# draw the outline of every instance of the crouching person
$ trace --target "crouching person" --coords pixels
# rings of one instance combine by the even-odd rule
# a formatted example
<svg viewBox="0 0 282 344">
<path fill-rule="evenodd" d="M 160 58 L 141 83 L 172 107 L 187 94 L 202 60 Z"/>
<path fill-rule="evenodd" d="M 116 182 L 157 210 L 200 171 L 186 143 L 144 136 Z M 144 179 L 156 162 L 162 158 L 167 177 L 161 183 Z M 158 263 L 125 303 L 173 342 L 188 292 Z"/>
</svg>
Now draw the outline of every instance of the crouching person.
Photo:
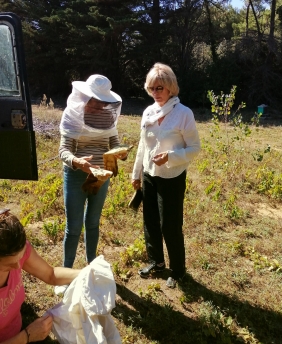
<svg viewBox="0 0 282 344">
<path fill-rule="evenodd" d="M 21 306 L 25 299 L 25 292 L 22 279 L 22 269 L 46 283 L 52 285 L 61 285 L 70 284 L 73 279 L 79 274 L 80 270 L 60 267 L 51 267 L 34 249 L 26 238 L 25 230 L 17 217 L 13 215 L 6 209 L 0 211 L 0 344 L 23 344 L 40 341 L 45 339 L 51 331 L 52 323 L 52 317 L 49 315 L 37 319 L 22 330 L 22 319 L 20 311 Z"/>
</svg>

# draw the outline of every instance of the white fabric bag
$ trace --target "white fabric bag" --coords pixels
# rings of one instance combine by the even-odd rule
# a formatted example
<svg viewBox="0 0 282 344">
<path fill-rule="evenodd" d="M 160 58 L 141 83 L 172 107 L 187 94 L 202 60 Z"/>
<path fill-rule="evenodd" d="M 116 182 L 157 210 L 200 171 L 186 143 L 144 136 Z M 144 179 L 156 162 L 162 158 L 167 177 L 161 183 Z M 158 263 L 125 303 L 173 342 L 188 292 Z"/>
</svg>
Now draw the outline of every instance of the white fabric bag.
<svg viewBox="0 0 282 344">
<path fill-rule="evenodd" d="M 115 307 L 116 286 L 110 264 L 104 260 L 104 256 L 100 255 L 91 262 L 91 264 L 84 268 L 77 277 L 70 285 L 66 291 L 62 302 L 58 304 L 46 312 L 53 316 L 53 322 L 52 331 L 56 337 L 60 344 L 121 344 L 121 339 L 118 331 L 110 314 L 111 310 Z"/>
</svg>

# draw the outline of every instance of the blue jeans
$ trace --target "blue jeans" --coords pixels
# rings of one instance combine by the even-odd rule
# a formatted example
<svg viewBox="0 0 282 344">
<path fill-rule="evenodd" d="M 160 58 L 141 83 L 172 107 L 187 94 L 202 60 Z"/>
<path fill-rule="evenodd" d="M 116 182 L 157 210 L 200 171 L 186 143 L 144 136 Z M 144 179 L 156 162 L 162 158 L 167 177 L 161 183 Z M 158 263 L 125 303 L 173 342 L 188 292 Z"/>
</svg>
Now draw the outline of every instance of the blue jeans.
<svg viewBox="0 0 282 344">
<path fill-rule="evenodd" d="M 105 201 L 110 180 L 108 179 L 101 187 L 96 195 L 86 193 L 82 189 L 82 185 L 85 181 L 88 174 L 80 170 L 74 170 L 64 165 L 64 199 L 66 219 L 66 223 L 65 234 L 63 242 L 64 250 L 64 257 L 63 266 L 71 268 L 73 265 L 75 258 L 78 244 L 83 225 L 84 223 L 84 238 L 86 249 L 86 254 L 87 262 L 89 263 L 96 257 L 96 253 L 99 236 L 99 225 L 102 209 Z"/>
</svg>

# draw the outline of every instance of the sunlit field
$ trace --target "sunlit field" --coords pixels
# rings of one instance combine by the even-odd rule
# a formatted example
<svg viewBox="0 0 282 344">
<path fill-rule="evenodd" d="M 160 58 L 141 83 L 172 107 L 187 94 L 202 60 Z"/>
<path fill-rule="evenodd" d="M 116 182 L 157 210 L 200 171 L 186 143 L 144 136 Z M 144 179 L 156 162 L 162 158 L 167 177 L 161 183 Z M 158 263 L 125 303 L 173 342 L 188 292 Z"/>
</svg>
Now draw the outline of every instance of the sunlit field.
<svg viewBox="0 0 282 344">
<path fill-rule="evenodd" d="M 140 117 L 133 114 L 120 116 L 118 127 L 121 142 L 134 146 L 126 162 L 119 162 L 119 175 L 112 179 L 102 216 L 98 252 L 111 264 L 117 286 L 116 305 L 112 315 L 124 343 L 144 344 L 221 343 L 282 343 L 282 180 L 282 149 L 281 126 L 280 121 L 260 120 L 258 124 L 249 120 L 254 114 L 249 114 L 247 122 L 242 118 L 241 123 L 215 121 L 208 110 L 194 110 L 203 150 L 188 169 L 184 211 L 184 224 L 183 229 L 185 237 L 187 274 L 183 282 L 172 290 L 165 286 L 169 271 L 141 280 L 137 273 L 138 267 L 146 265 L 146 254 L 143 236 L 142 208 L 136 213 L 127 206 L 134 192 L 130 182 L 132 169 L 139 139 Z M 58 157 L 59 137 L 58 127 L 62 111 L 55 107 L 55 109 L 33 106 L 34 125 L 36 133 L 39 178 L 37 182 L 6 180 L 0 180 L 0 206 L 9 207 L 21 220 L 26 227 L 28 238 L 41 255 L 52 265 L 62 265 L 62 243 L 65 221 L 62 190 L 62 164 Z M 25 325 L 61 300 L 50 287 L 25 274 L 24 278 L 27 296 L 22 312 Z M 83 236 L 81 236 L 75 267 L 85 267 Z M 43 343 L 58 343 L 51 334 Z"/>
</svg>

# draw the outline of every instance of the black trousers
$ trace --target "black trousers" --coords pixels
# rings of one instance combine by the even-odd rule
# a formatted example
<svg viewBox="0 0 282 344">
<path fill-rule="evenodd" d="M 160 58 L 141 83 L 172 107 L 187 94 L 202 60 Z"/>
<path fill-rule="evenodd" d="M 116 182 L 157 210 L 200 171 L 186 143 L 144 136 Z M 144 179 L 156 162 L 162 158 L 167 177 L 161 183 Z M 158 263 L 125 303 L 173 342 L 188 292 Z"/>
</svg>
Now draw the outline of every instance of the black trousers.
<svg viewBox="0 0 282 344">
<path fill-rule="evenodd" d="M 174 178 L 167 179 L 159 177 L 153 177 L 146 173 L 143 176 L 143 207 L 144 229 L 145 238 L 147 253 L 150 262 L 154 262 L 158 264 L 164 262 L 163 238 L 168 252 L 170 264 L 170 268 L 172 271 L 172 277 L 176 279 L 181 278 L 185 272 L 185 254 L 184 239 L 182 230 L 183 222 L 183 209 L 184 195 L 186 187 L 186 170 L 182 174 Z"/>
</svg>

